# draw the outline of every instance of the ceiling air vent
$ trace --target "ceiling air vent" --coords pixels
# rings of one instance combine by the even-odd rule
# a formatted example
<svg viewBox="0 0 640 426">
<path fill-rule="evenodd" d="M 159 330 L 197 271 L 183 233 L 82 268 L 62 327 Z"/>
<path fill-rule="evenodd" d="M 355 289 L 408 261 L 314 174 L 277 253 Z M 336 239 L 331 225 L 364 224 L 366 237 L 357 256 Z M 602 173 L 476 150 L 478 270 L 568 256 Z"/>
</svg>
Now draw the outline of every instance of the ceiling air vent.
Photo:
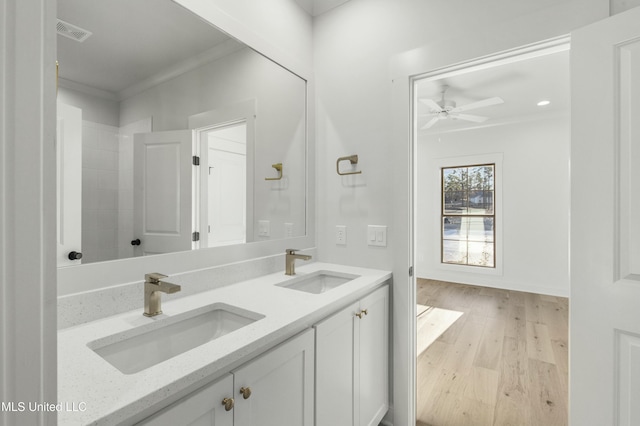
<svg viewBox="0 0 640 426">
<path fill-rule="evenodd" d="M 57 33 L 62 36 L 81 42 L 85 41 L 88 37 L 92 35 L 91 32 L 74 25 L 58 19 L 57 24 Z"/>
</svg>

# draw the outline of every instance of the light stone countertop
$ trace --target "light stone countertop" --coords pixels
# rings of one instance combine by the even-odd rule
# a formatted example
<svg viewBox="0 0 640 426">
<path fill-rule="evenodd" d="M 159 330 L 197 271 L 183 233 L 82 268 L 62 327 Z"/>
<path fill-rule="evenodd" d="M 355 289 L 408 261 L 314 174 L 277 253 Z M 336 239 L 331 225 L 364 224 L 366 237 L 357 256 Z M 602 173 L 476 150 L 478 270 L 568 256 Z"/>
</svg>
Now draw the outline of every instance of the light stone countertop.
<svg viewBox="0 0 640 426">
<path fill-rule="evenodd" d="M 140 300 L 140 309 L 58 331 L 58 401 L 66 408 L 58 412 L 58 425 L 110 425 L 131 424 L 144 418 L 153 412 L 233 370 L 256 356 L 315 324 L 320 320 L 359 299 L 391 278 L 391 272 L 318 262 L 296 267 L 296 277 L 286 276 L 281 272 L 200 293 L 172 301 L 170 294 L 162 294 L 163 314 L 153 318 L 142 316 L 143 300 Z M 244 327 L 134 374 L 124 374 L 102 358 L 86 345 L 91 342 L 213 304 L 222 303 L 265 316 Z M 308 273 L 324 270 L 359 275 L 356 279 L 321 294 L 312 294 L 275 285 Z"/>
</svg>

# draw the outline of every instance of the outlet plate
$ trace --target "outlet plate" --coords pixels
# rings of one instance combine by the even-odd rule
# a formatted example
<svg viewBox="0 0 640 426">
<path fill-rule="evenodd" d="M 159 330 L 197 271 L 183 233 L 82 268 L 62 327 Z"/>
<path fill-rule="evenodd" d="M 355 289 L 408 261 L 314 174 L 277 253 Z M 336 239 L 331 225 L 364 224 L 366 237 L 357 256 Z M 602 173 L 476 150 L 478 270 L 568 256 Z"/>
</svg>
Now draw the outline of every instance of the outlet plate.
<svg viewBox="0 0 640 426">
<path fill-rule="evenodd" d="M 336 244 L 339 245 L 346 245 L 347 243 L 347 235 L 346 226 L 342 225 L 337 225 L 336 228 Z"/>
<path fill-rule="evenodd" d="M 260 220 L 258 223 L 259 227 L 258 234 L 259 236 L 266 237 L 270 236 L 270 221 L 268 220 Z"/>
<path fill-rule="evenodd" d="M 285 238 L 292 238 L 293 236 L 293 223 L 284 223 L 284 228 Z"/>
</svg>

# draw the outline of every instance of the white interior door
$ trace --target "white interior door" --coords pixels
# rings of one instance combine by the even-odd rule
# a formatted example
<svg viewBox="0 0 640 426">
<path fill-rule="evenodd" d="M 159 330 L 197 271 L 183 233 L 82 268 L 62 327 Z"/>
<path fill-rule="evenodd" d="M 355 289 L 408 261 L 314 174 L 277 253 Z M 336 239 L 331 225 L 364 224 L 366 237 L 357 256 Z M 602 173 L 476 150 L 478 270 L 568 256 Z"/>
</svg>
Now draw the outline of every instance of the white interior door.
<svg viewBox="0 0 640 426">
<path fill-rule="evenodd" d="M 193 167 L 192 156 L 192 130 L 180 130 L 139 134 L 134 135 L 134 239 L 140 239 L 141 244 L 135 247 L 134 254 L 138 256 L 188 250 L 192 248 L 193 217 L 192 192 Z"/>
<path fill-rule="evenodd" d="M 571 222 L 570 381 L 571 425 L 640 425 L 640 300 L 640 7 L 585 27 L 572 34 L 571 62 L 572 72 Z"/>
<path fill-rule="evenodd" d="M 70 252 L 81 253 L 82 219 L 82 111 L 78 108 L 58 102 L 57 107 L 57 134 L 56 145 L 58 169 L 57 170 L 57 266 L 67 266 L 81 263 L 81 259 L 70 259 Z"/>
<path fill-rule="evenodd" d="M 208 227 L 207 243 L 208 247 L 245 243 L 246 239 L 247 158 L 246 133 L 246 123 L 240 122 L 230 125 L 214 128 L 207 132 L 203 142 L 205 146 L 201 150 L 202 154 L 206 149 L 207 155 L 202 157 L 202 162 L 206 160 L 209 168 L 203 168 L 201 203 L 206 205 L 206 215 Z"/>
</svg>

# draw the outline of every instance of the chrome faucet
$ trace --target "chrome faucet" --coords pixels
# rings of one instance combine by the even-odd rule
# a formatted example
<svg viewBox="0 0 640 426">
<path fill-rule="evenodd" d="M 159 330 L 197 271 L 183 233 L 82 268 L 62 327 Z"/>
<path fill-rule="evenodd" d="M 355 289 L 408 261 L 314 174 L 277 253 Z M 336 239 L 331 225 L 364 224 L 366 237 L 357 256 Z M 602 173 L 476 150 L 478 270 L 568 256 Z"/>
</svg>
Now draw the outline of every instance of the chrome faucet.
<svg viewBox="0 0 640 426">
<path fill-rule="evenodd" d="M 169 294 L 171 293 L 175 293 L 181 290 L 181 286 L 163 281 L 160 281 L 168 276 L 159 273 L 151 273 L 145 274 L 144 293 L 144 309 L 143 316 L 152 317 L 162 313 L 161 306 L 161 292 Z"/>
<path fill-rule="evenodd" d="M 286 249 L 285 268 L 285 275 L 295 275 L 295 259 L 310 260 L 312 256 L 308 255 L 296 254 L 297 249 Z"/>
</svg>

